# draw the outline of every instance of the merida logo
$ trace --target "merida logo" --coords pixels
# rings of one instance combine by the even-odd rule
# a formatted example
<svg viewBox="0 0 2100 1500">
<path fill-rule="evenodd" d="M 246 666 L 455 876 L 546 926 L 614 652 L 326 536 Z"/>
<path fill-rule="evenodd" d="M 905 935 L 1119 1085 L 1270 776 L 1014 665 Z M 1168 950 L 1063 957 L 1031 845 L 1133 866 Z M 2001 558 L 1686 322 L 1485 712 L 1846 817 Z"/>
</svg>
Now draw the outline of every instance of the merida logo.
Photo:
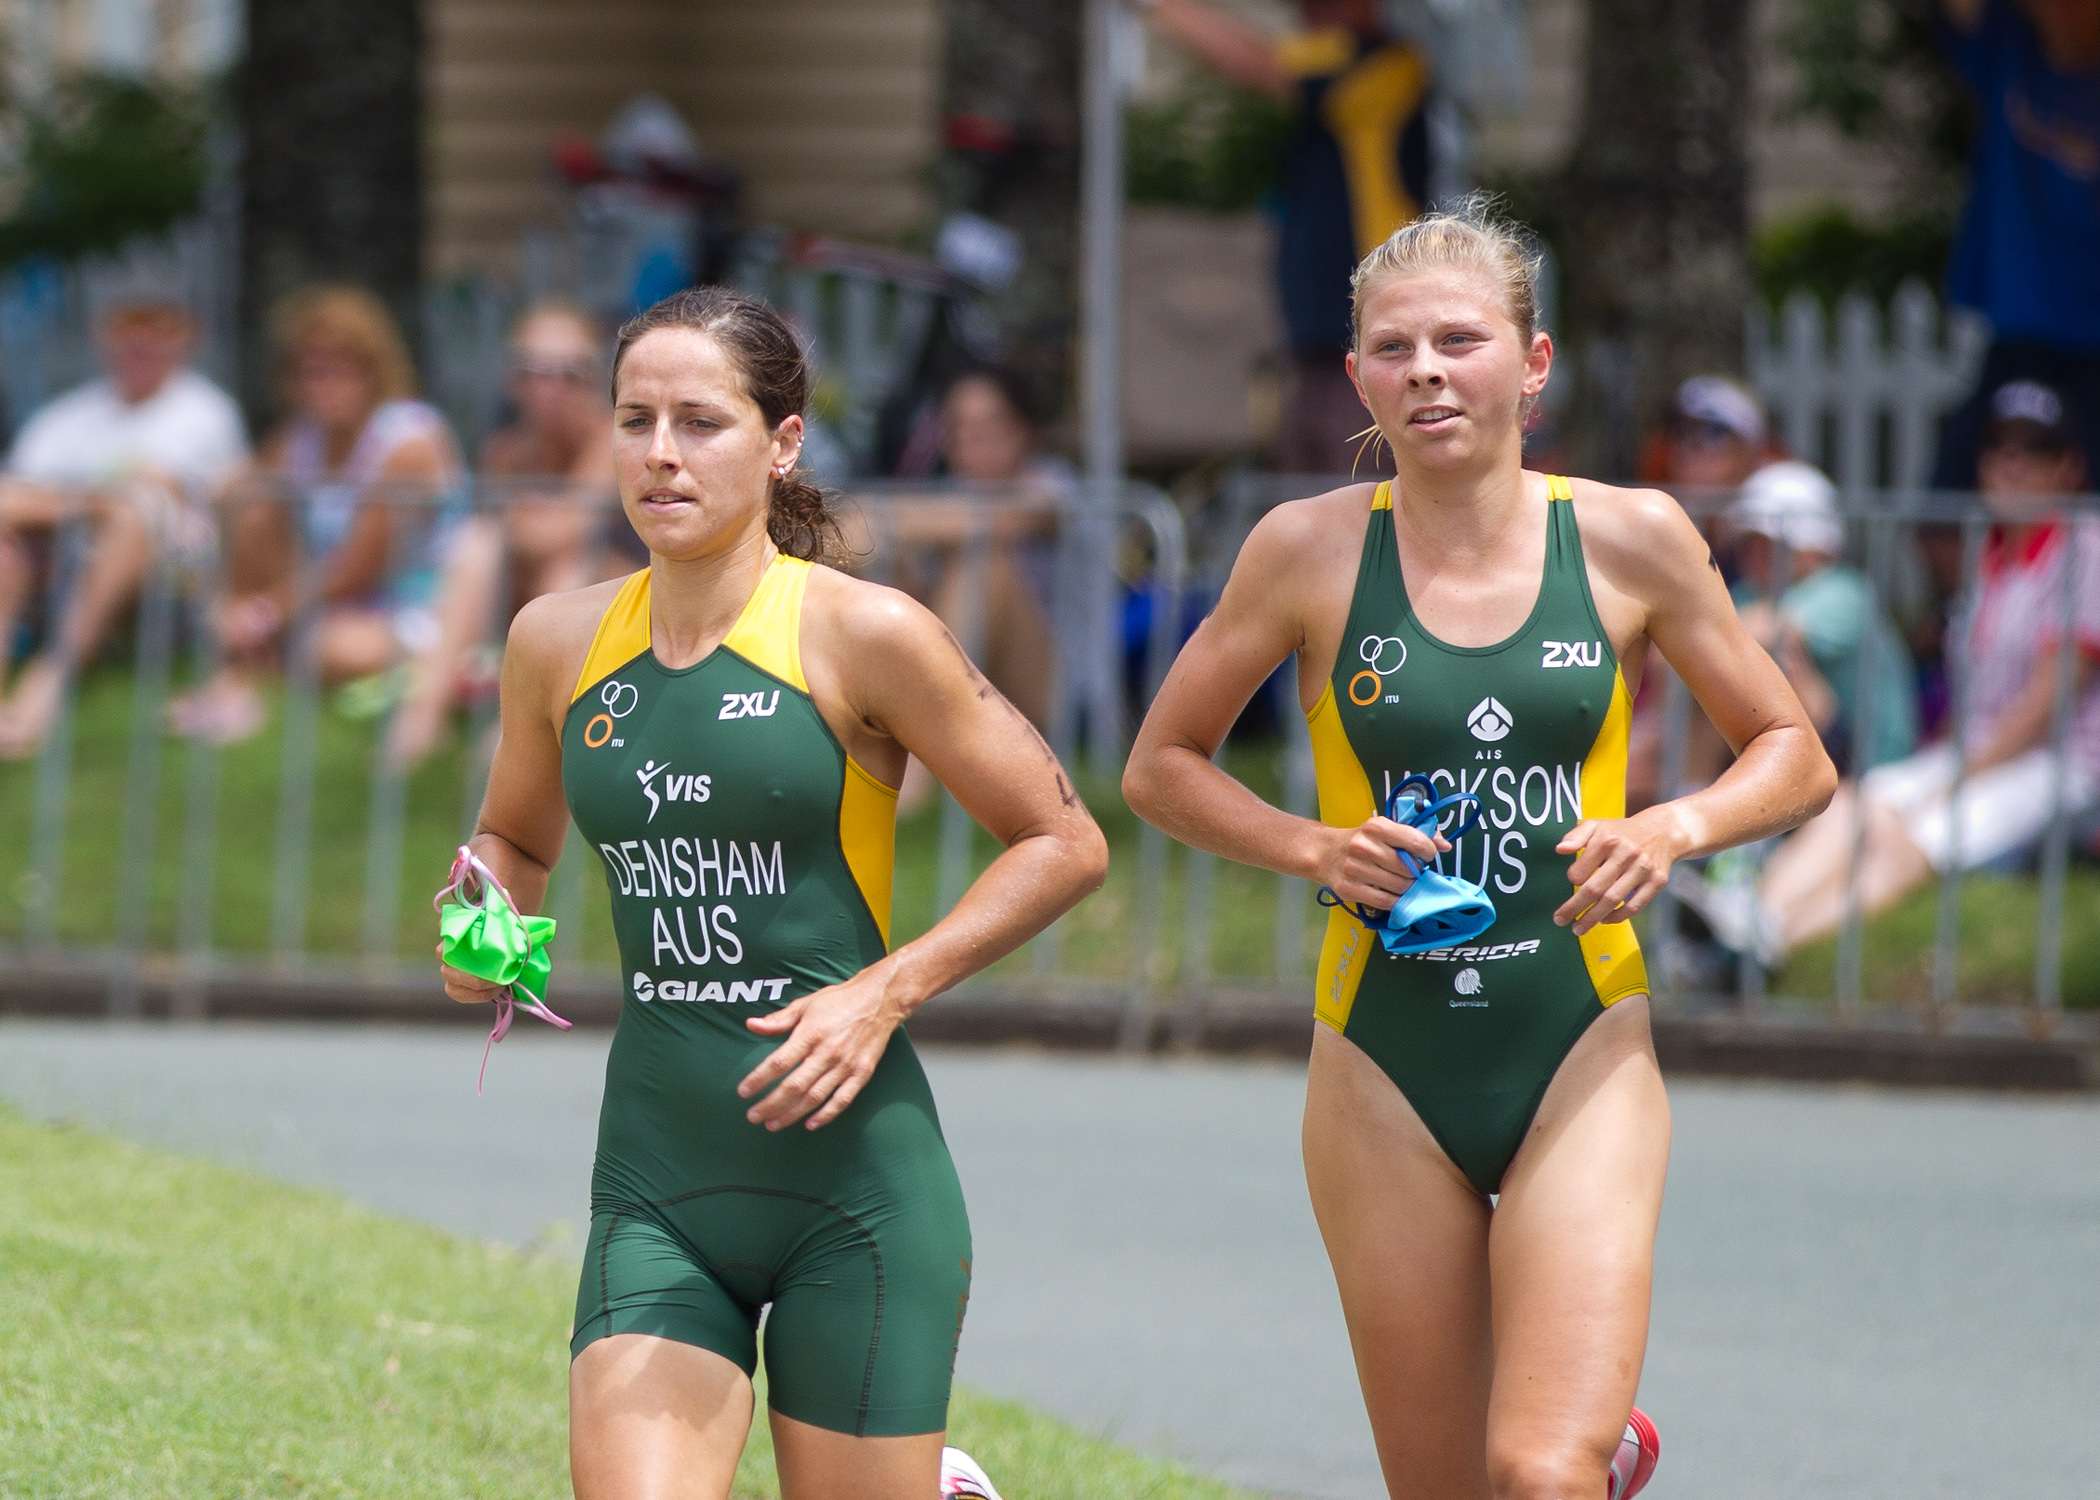
<svg viewBox="0 0 2100 1500">
<path fill-rule="evenodd" d="M 653 781 L 667 769 L 667 763 L 658 763 L 652 759 L 636 770 L 637 777 L 649 802 L 648 822 L 653 822 L 662 801 L 704 803 L 711 799 L 711 775 L 686 773 L 665 777 L 660 791 Z"/>
<path fill-rule="evenodd" d="M 659 981 L 638 970 L 632 977 L 631 984 L 636 1001 L 646 1004 L 656 1001 L 687 1003 L 719 1003 L 732 1004 L 778 1002 L 791 981 L 786 978 L 777 978 L 731 981 L 726 985 L 717 979 L 705 982 L 668 979 Z"/>
<path fill-rule="evenodd" d="M 1485 697 L 1472 708 L 1467 719 L 1468 728 L 1477 739 L 1489 743 L 1497 742 L 1507 737 L 1513 728 L 1513 719 L 1506 707 L 1493 697 Z"/>
</svg>

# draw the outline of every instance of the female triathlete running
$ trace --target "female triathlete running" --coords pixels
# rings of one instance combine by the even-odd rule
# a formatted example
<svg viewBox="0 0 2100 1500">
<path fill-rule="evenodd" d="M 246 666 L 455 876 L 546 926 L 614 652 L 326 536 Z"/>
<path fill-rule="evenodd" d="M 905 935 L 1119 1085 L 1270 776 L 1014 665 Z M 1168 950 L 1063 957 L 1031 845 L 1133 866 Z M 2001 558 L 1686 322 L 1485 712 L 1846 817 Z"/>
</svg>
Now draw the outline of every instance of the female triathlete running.
<svg viewBox="0 0 2100 1500">
<path fill-rule="evenodd" d="M 942 1434 L 970 1275 L 969 1224 L 926 1079 L 901 1024 L 926 1000 L 1013 950 L 1101 882 L 1103 839 L 1050 750 L 923 607 L 816 562 L 836 533 L 820 491 L 794 477 L 809 376 L 792 330 L 764 304 L 718 289 L 695 289 L 662 301 L 621 329 L 613 362 L 614 450 L 620 499 L 651 560 L 628 578 L 534 600 L 515 617 L 503 664 L 500 742 L 472 849 L 527 910 L 537 908 L 571 816 L 607 874 L 626 995 L 610 1053 L 572 1344 L 570 1462 L 580 1500 L 727 1496 L 752 1413 L 760 1309 L 777 1465 L 787 1500 L 928 1500 L 942 1483 Z M 948 915 L 920 939 L 888 948 L 895 797 L 907 753 L 918 756 L 1005 848 Z M 491 987 L 448 967 L 446 990 L 461 1002 L 490 1000 Z"/>
<path fill-rule="evenodd" d="M 1535 325 L 1535 266 L 1479 200 L 1403 227 L 1357 269 L 1350 374 L 1395 457 L 1397 477 L 1278 506 L 1251 533 L 1217 608 L 1185 647 L 1144 723 L 1124 780 L 1131 806 L 1178 838 L 1221 855 L 1325 884 L 1336 899 L 1320 961 L 1303 1139 L 1309 1190 L 1337 1281 L 1389 1492 L 1435 1499 L 1628 1496 L 1644 1484 L 1659 1449 L 1652 1424 L 1631 1409 L 1646 1340 L 1652 1258 L 1668 1149 L 1669 1112 L 1650 1038 L 1646 978 L 1631 926 L 1678 860 L 1795 826 L 1830 798 L 1834 772 L 1784 677 L 1740 625 L 1700 534 L 1671 497 L 1525 471 L 1521 420 L 1548 380 L 1554 345 Z M 1739 757 L 1710 789 L 1624 817 L 1627 704 L 1652 643 L 1689 685 Z M 1268 806 L 1210 759 L 1255 688 L 1294 654 L 1313 743 L 1322 818 L 1314 823 Z M 1442 846 L 1444 871 L 1480 885 L 1496 912 L 1486 932 L 1427 951 L 1391 954 L 1361 918 L 1392 908 Z M 1474 796 L 1446 809 L 1441 837 L 1407 823 L 1409 774 L 1426 775 L 1436 797 Z"/>
</svg>

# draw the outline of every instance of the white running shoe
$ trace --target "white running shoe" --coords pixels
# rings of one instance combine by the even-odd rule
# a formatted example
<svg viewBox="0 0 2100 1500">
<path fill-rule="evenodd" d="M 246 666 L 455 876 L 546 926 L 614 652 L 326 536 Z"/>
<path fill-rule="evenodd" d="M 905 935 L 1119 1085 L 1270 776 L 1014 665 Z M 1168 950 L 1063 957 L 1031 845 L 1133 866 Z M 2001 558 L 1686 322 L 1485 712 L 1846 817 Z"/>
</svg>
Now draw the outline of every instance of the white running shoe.
<svg viewBox="0 0 2100 1500">
<path fill-rule="evenodd" d="M 984 1471 L 966 1452 L 951 1446 L 943 1449 L 941 1482 L 939 1493 L 943 1500 L 961 1496 L 965 1500 L 1003 1500 Z"/>
<path fill-rule="evenodd" d="M 1659 1436 L 1653 1421 L 1638 1408 L 1634 1407 L 1609 1472 L 1607 1500 L 1630 1500 L 1644 1488 L 1657 1466 L 1660 1451 Z"/>
</svg>

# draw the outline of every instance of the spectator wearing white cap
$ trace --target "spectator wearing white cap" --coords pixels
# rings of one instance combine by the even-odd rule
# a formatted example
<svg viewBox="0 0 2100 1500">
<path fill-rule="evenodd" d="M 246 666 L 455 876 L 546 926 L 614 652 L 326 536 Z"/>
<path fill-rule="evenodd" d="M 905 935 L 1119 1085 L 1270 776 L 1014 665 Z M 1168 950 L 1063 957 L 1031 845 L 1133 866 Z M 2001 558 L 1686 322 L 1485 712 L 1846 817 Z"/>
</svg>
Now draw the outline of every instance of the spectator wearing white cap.
<svg viewBox="0 0 2100 1500">
<path fill-rule="evenodd" d="M 96 322 L 97 349 L 105 375 L 56 397 L 28 416 L 0 471 L 0 677 L 18 627 L 36 590 L 54 586 L 55 537 L 68 521 L 84 521 L 93 537 L 78 576 L 58 603 L 54 627 L 0 702 L 0 760 L 32 753 L 50 730 L 72 673 L 95 656 L 159 556 L 208 555 L 213 539 L 206 498 L 248 458 L 244 424 L 231 397 L 188 364 L 195 342 L 195 321 L 167 287 L 141 272 L 104 294 Z"/>
<path fill-rule="evenodd" d="M 1833 932 L 1843 916 L 1847 886 L 1856 881 L 1861 906 L 1869 915 L 1891 905 L 1940 870 L 1976 868 L 2030 852 L 2050 827 L 2100 804 L 2100 522 L 2062 516 L 2062 503 L 2087 483 L 2085 459 L 2057 392 L 2024 380 L 1995 391 L 1979 460 L 1982 493 L 1995 521 L 1980 576 L 1955 613 L 1947 646 L 1966 678 L 1966 713 L 1957 738 L 1880 767 L 1841 789 L 1827 811 L 1786 842 L 1772 858 L 1753 901 L 1704 913 L 1723 939 L 1772 963 L 1798 945 Z M 2068 712 L 2058 721 L 2059 677 L 2069 669 Z M 1864 819 L 1864 839 L 1854 843 L 1857 818 Z"/>
<path fill-rule="evenodd" d="M 1917 705 L 1911 660 L 1871 580 L 1841 560 L 1844 534 L 1833 483 L 1805 462 L 1779 461 L 1758 469 L 1723 516 L 1736 576 L 1731 592 L 1748 626 L 1766 645 L 1794 684 L 1838 765 L 1867 768 L 1906 757 L 1917 740 Z"/>
</svg>

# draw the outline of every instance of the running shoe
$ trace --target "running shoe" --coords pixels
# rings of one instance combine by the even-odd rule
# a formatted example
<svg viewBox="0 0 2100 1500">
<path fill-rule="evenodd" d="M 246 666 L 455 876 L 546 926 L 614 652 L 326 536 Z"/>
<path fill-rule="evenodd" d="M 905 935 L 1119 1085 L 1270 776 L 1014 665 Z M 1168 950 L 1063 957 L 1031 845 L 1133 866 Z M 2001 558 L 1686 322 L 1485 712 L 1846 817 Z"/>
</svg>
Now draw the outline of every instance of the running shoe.
<svg viewBox="0 0 2100 1500">
<path fill-rule="evenodd" d="M 950 1446 L 943 1449 L 941 1483 L 939 1493 L 943 1500 L 958 1496 L 965 1500 L 1003 1500 L 985 1472 L 968 1454 L 957 1448 Z"/>
<path fill-rule="evenodd" d="M 1607 1500 L 1630 1500 L 1644 1488 L 1656 1469 L 1660 1451 L 1659 1436 L 1653 1421 L 1638 1408 L 1634 1407 L 1609 1472 Z"/>
</svg>

